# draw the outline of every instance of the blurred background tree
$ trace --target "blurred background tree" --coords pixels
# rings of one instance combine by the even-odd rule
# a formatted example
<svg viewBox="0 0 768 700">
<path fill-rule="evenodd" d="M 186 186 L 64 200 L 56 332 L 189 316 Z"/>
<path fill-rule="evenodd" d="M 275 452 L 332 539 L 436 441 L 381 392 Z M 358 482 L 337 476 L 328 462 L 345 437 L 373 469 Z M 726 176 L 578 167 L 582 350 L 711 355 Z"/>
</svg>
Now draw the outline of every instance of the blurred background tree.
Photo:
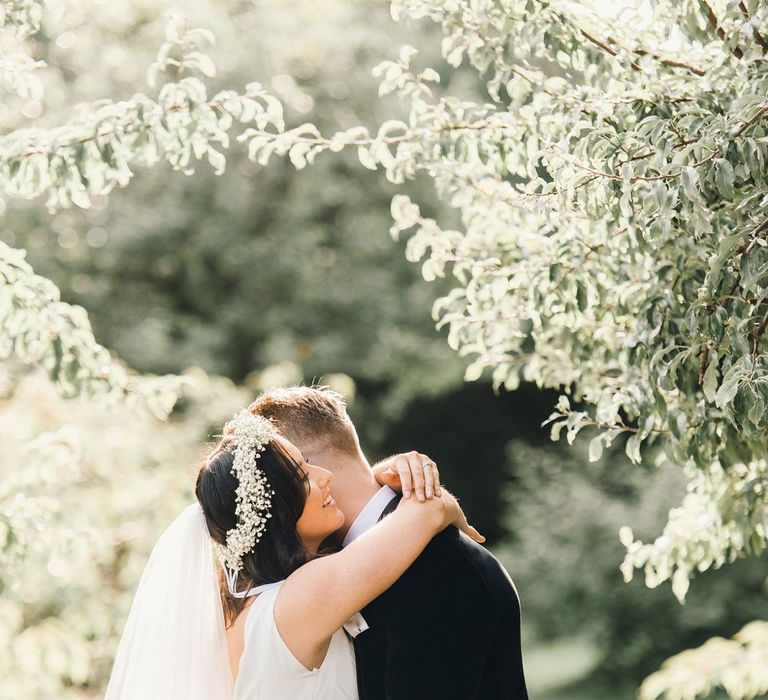
<svg viewBox="0 0 768 700">
<path fill-rule="evenodd" d="M 0 482 L 0 641 L 13 652 L 2 657 L 0 698 L 79 698 L 99 696 L 147 548 L 187 498 L 200 443 L 255 392 L 272 385 L 324 378 L 346 393 L 370 458 L 414 447 L 432 454 L 476 523 L 504 559 L 522 595 L 529 685 L 537 698 L 633 698 L 639 682 L 669 654 L 699 644 L 715 632 L 732 634 L 750 619 L 765 614 L 764 567 L 758 559 L 703 579 L 683 608 L 663 589 L 651 592 L 620 580 L 618 527 L 631 522 L 640 536 L 654 536 L 686 490 L 678 472 L 631 469 L 619 452 L 606 450 L 601 461 L 588 467 L 585 447 L 575 453 L 551 445 L 541 426 L 556 397 L 529 384 L 494 394 L 487 380 L 463 384 L 464 363 L 435 330 L 429 313 L 435 297 L 449 293 L 452 283 L 439 277 L 428 284 L 388 235 L 390 199 L 404 191 L 445 228 L 460 227 L 463 220 L 436 196 L 426 172 L 397 187 L 361 166 L 347 150 L 320 158 L 301 172 L 282 159 L 260 169 L 241 146 L 226 150 L 226 168 L 212 155 L 191 174 L 172 140 L 161 140 L 167 157 L 137 161 L 124 183 L 107 195 L 76 189 L 46 211 L 38 200 L 1 200 L 0 238 L 11 247 L 26 250 L 35 271 L 58 284 L 65 302 L 85 306 L 97 339 L 142 373 L 185 373 L 181 398 L 167 424 L 120 410 L 107 413 L 94 402 L 65 403 L 43 381 L 8 361 L 1 414 L 10 463 Z M 171 33 L 162 78 L 171 82 L 201 75 L 213 93 L 260 81 L 284 106 L 271 126 L 311 121 L 324 133 L 366 125 L 372 130 L 394 115 L 408 120 L 408 111 L 387 95 L 379 99 L 370 69 L 408 43 L 419 45 L 423 65 L 439 64 L 441 51 L 451 51 L 436 25 L 392 23 L 386 3 L 326 0 L 310 3 L 186 2 L 187 21 Z M 12 162 L 21 128 L 55 129 L 96 100 L 121 101 L 145 89 L 145 70 L 156 61 L 172 2 L 47 3 L 40 30 L 21 40 L 22 54 L 46 63 L 22 86 L 0 106 L 0 127 L 8 136 L 0 149 L 3 165 Z M 473 102 L 487 99 L 486 80 L 470 67 L 447 67 L 439 72 L 442 88 Z M 173 64 L 188 26 L 212 30 L 216 45 L 195 34 L 219 70 L 214 74 L 199 55 L 183 70 Z M 13 195 L 14 170 L 3 170 L 4 191 Z M 169 389 L 163 389 L 155 413 L 170 406 Z M 208 114 L 193 95 L 191 114 Z M 408 256 L 418 258 L 418 247 L 409 242 Z M 22 10 L 36 3 L 5 3 Z"/>
</svg>

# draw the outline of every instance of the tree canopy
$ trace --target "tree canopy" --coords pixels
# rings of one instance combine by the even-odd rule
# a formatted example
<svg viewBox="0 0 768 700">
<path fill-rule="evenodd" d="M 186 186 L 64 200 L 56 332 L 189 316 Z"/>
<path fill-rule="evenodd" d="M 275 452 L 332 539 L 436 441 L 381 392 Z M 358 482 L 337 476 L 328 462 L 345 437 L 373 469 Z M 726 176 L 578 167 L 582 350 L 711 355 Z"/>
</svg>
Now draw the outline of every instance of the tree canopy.
<svg viewBox="0 0 768 700">
<path fill-rule="evenodd" d="M 523 379 L 563 392 L 550 419 L 555 440 L 564 430 L 569 443 L 585 428 L 593 431 L 588 454 L 594 461 L 619 438 L 633 463 L 657 453 L 686 472 L 688 492 L 659 537 L 646 545 L 623 527 L 624 577 L 641 568 L 651 588 L 671 579 L 674 594 L 683 601 L 694 573 L 762 551 L 768 543 L 766 408 L 768 401 L 768 248 L 766 206 L 768 6 L 756 0 L 599 4 L 520 0 L 395 0 L 390 7 L 395 20 L 430 20 L 441 25 L 443 65 L 421 67 L 413 46 L 375 68 L 380 93 L 400 96 L 407 113 L 382 120 L 378 126 L 344 125 L 325 134 L 314 122 L 286 123 L 282 102 L 259 82 L 208 94 L 215 67 L 206 52 L 213 36 L 173 18 L 147 80 L 158 92 L 86 109 L 62 126 L 13 130 L 0 139 L 0 186 L 7 195 L 31 198 L 46 195 L 48 207 L 86 206 L 132 178 L 131 165 L 154 166 L 161 162 L 189 174 L 196 159 L 207 159 L 217 173 L 226 169 L 225 148 L 243 143 L 251 160 L 263 166 L 283 155 L 299 170 L 349 149 L 367 169 L 380 169 L 394 186 L 420 175 L 431 179 L 440 198 L 458 213 L 457 223 L 433 219 L 404 193 L 392 197 L 393 237 L 407 235 L 407 255 L 429 280 L 450 276 L 451 289 L 434 303 L 434 319 L 448 330 L 448 345 L 471 360 L 464 378 L 477 380 L 489 368 L 496 386 L 514 390 Z M 642 697 L 701 695 L 717 684 L 736 697 L 752 697 L 768 689 L 768 681 L 747 658 L 766 644 L 765 625 L 756 622 L 727 644 L 738 672 L 717 666 L 704 684 L 680 670 L 701 657 L 717 658 L 723 647 L 718 641 L 675 661 L 645 684 Z M 68 366 L 67 385 L 86 392 L 95 380 L 120 393 L 122 378 L 87 359 L 101 352 L 86 331 L 78 343 L 59 340 L 78 313 L 65 305 L 51 305 L 39 324 L 63 329 L 52 334 L 39 333 L 33 355 L 26 348 L 30 330 L 16 323 L 5 346 L 26 360 L 45 357 L 52 376 Z M 34 32 L 40 20 L 40 3 L 3 2 L 3 21 L 22 34 Z M 4 63 L 4 84 L 24 94 L 34 89 L 33 63 L 17 60 Z M 446 79 L 464 62 L 473 67 L 487 88 L 487 101 L 480 101 Z M 36 308 L 22 278 L 3 289 L 5 316 L 17 308 Z M 22 269 L 19 251 L 1 248 L 2 263 Z M 57 341 L 69 354 L 57 361 Z"/>
</svg>

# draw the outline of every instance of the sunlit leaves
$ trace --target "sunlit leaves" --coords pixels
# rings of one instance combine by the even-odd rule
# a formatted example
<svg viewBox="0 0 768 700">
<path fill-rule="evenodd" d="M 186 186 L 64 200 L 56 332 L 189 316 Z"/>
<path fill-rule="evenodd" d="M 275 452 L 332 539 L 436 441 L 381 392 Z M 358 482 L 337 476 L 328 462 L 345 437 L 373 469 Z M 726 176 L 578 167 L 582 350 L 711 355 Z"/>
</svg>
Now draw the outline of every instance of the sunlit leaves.
<svg viewBox="0 0 768 700">
<path fill-rule="evenodd" d="M 692 698 L 709 696 L 714 687 L 723 687 L 732 698 L 751 698 L 763 695 L 768 692 L 768 623 L 757 621 L 748 624 L 731 639 L 717 637 L 709 640 L 698 648 L 686 651 L 667 660 L 661 670 L 648 677 L 641 686 L 639 696 L 641 700 L 655 700 L 660 697 Z"/>
<path fill-rule="evenodd" d="M 672 509 L 663 532 L 653 543 L 636 542 L 628 529 L 621 532 L 621 540 L 627 547 L 627 553 L 621 567 L 625 580 L 630 581 L 636 568 L 643 569 L 648 587 L 654 587 L 671 578 L 673 591 L 682 603 L 689 587 L 689 580 L 695 572 L 718 567 L 746 554 L 758 554 L 768 546 L 768 504 L 765 495 L 768 478 L 768 463 L 763 460 L 756 460 L 748 464 L 736 465 L 727 470 L 715 462 L 707 470 L 691 470 L 688 491 L 680 507 Z"/>
<path fill-rule="evenodd" d="M 460 223 L 449 228 L 402 194 L 392 199 L 392 235 L 406 240 L 406 258 L 420 265 L 425 280 L 451 276 L 455 288 L 435 302 L 432 311 L 450 346 L 467 359 L 466 380 L 490 374 L 496 387 L 514 388 L 522 379 L 565 392 L 550 418 L 552 436 L 572 443 L 582 430 L 590 437 L 589 458 L 595 460 L 618 438 L 633 463 L 644 461 L 652 444 L 691 476 L 688 494 L 655 542 L 644 544 L 622 531 L 628 554 L 621 568 L 628 579 L 639 568 L 651 587 L 670 581 L 674 594 L 683 600 L 693 574 L 765 548 L 768 405 L 768 110 L 764 61 L 768 5 L 754 1 L 717 4 L 714 24 L 703 3 L 665 1 L 598 16 L 578 3 L 533 3 L 526 0 L 395 0 L 391 15 L 439 22 L 443 31 L 443 67 L 420 66 L 417 50 L 408 46 L 373 70 L 381 94 L 400 97 L 407 113 L 377 126 L 353 126 L 325 136 L 311 121 L 286 127 L 281 103 L 258 83 L 208 98 L 205 81 L 215 71 L 202 52 L 212 37 L 173 20 L 149 77 L 152 84 L 163 70 L 169 78 L 155 99 L 139 94 L 122 103 L 96 105 L 91 115 L 53 130 L 20 130 L 0 140 L 0 184 L 7 193 L 30 198 L 47 192 L 50 206 L 88 205 L 90 198 L 130 181 L 133 164 L 153 165 L 163 159 L 186 174 L 204 157 L 221 173 L 235 120 L 249 126 L 238 138 L 253 161 L 265 166 L 280 155 L 302 170 L 318 156 L 352 148 L 362 167 L 380 171 L 395 185 L 422 174 L 432 179 L 442 200 L 457 212 Z M 437 79 L 465 61 L 487 85 L 488 103 L 466 100 L 457 81 Z"/>
<path fill-rule="evenodd" d="M 165 33 L 165 40 L 158 50 L 155 62 L 151 64 L 147 71 L 147 82 L 151 87 L 155 87 L 159 73 L 167 71 L 178 76 L 187 71 L 197 72 L 208 78 L 216 76 L 216 68 L 212 58 L 201 50 L 215 44 L 215 37 L 210 31 L 204 28 L 186 29 L 186 18 L 182 15 L 173 15 L 167 23 Z"/>
<path fill-rule="evenodd" d="M 11 27 L 16 35 L 20 37 L 31 35 L 38 31 L 43 14 L 44 2 L 37 0 L 3 0 L 0 4 L 0 27 L 6 26 Z"/>
<path fill-rule="evenodd" d="M 61 301 L 59 291 L 52 282 L 35 274 L 25 259 L 24 251 L 12 249 L 0 241 L 0 358 L 13 356 L 27 365 L 44 368 L 62 396 L 71 397 L 82 395 L 98 398 L 103 406 L 121 404 L 147 410 L 161 419 L 168 415 L 177 399 L 183 380 L 177 377 L 159 377 L 131 376 L 123 364 L 113 358 L 107 350 L 95 341 L 85 309 Z"/>
<path fill-rule="evenodd" d="M 416 207 L 400 197 L 393 202 L 393 235 L 412 230 L 407 255 L 423 264 L 426 278 L 451 270 L 459 283 L 454 293 L 434 305 L 438 320 L 449 327 L 449 344 L 470 357 L 469 379 L 490 366 L 497 386 L 518 375 L 541 385 L 566 389 L 586 407 L 584 411 L 561 406 L 552 417 L 553 438 L 563 431 L 570 442 L 581 429 L 591 429 L 590 457 L 597 460 L 608 442 L 623 433 L 626 453 L 633 462 L 642 462 L 645 442 L 658 440 L 669 458 L 707 472 L 716 458 L 728 467 L 723 479 L 766 458 L 766 340 L 768 257 L 755 232 L 761 230 L 768 188 L 762 164 L 766 157 L 764 80 L 755 63 L 737 61 L 726 46 L 722 58 L 701 53 L 693 44 L 703 31 L 681 39 L 677 56 L 665 54 L 642 60 L 624 48 L 663 41 L 639 15 L 636 27 L 595 18 L 533 10 L 522 1 L 442 4 L 412 0 L 394 4 L 396 16 L 428 17 L 441 23 L 446 34 L 442 54 L 454 66 L 466 55 L 481 74 L 490 65 L 496 70 L 487 87 L 495 99 L 500 80 L 527 82 L 522 101 L 507 109 L 503 99 L 485 108 L 483 127 L 498 123 L 503 129 L 480 128 L 457 135 L 456 146 L 435 150 L 413 144 L 407 151 L 411 168 L 430 172 L 445 200 L 460 209 L 465 231 L 424 236 L 433 224 L 419 216 Z M 415 92 L 406 96 L 414 119 L 439 127 L 447 97 L 422 98 Z M 680 596 L 693 567 L 684 557 L 700 558 L 700 546 L 687 550 L 683 529 L 677 570 L 672 556 L 667 576 Z M 532 66 L 544 58 L 556 61 L 570 78 L 542 78 Z M 393 61 L 380 71 L 388 91 L 398 89 L 402 74 Z M 535 45 L 524 40 L 535 26 L 546 32 L 547 41 Z M 671 27 L 676 18 L 672 5 L 661 5 L 656 12 Z M 766 23 L 765 10 L 752 8 L 751 25 Z M 732 511 L 725 509 L 723 527 L 735 527 Z M 717 79 L 702 88 L 708 65 Z M 740 521 L 748 538 L 756 523 Z M 526 182 L 510 187 L 508 177 L 525 178 Z"/>
<path fill-rule="evenodd" d="M 26 99 L 38 99 L 42 96 L 43 88 L 42 81 L 34 74 L 35 70 L 46 65 L 44 61 L 37 61 L 25 54 L 0 54 L 0 85 L 6 91 L 15 93 Z"/>
<path fill-rule="evenodd" d="M 223 90 L 209 98 L 205 82 L 190 72 L 207 77 L 214 75 L 215 68 L 209 58 L 198 49 L 213 42 L 213 36 L 205 29 L 185 30 L 183 18 L 173 17 L 169 22 L 165 42 L 149 72 L 148 79 L 152 85 L 160 72 L 174 67 L 178 80 L 162 84 L 156 100 L 140 92 L 121 102 L 99 101 L 64 125 L 49 129 L 33 128 L 19 129 L 0 137 L 0 187 L 9 195 L 31 199 L 47 193 L 47 205 L 50 210 L 73 205 L 89 208 L 93 196 L 107 194 L 116 186 L 124 187 L 134 175 L 133 165 L 153 166 L 163 159 L 187 175 L 194 172 L 194 160 L 206 158 L 219 175 L 225 169 L 226 161 L 223 151 L 230 146 L 229 131 L 238 123 L 256 123 L 261 129 L 271 124 L 280 130 L 283 126 L 281 105 L 256 82 L 247 86 L 244 94 L 231 90 Z"/>
<path fill-rule="evenodd" d="M 42 96 L 43 88 L 42 82 L 34 72 L 47 64 L 43 61 L 37 60 L 22 52 L 9 53 L 0 47 L 0 95 L 4 91 L 14 93 L 25 99 L 38 99 Z M 0 3 L 0 29 L 7 28 L 19 39 L 26 37 L 38 31 L 43 13 L 43 3 L 35 0 L 6 0 Z"/>
<path fill-rule="evenodd" d="M 200 446 L 214 427 L 248 402 L 247 395 L 227 380 L 210 378 L 197 370 L 186 373 L 183 408 L 171 421 L 159 421 L 149 414 L 123 410 L 108 411 L 98 402 L 86 399 L 61 399 L 42 372 L 20 378 L 3 375 L 3 394 L 0 398 L 0 439 L 3 445 L 3 477 L 0 482 L 0 622 L 0 698 L 38 698 L 42 700 L 84 700 L 105 687 L 114 654 L 142 568 L 157 537 L 178 512 L 193 500 L 192 479 L 202 456 Z"/>
</svg>

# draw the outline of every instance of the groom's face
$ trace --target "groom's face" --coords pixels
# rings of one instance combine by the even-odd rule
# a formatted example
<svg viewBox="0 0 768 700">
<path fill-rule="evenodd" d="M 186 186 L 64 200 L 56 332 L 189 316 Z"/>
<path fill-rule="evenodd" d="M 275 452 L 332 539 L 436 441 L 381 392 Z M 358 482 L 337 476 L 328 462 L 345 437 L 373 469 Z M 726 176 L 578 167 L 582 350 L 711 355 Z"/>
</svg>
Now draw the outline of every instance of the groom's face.
<svg viewBox="0 0 768 700">
<path fill-rule="evenodd" d="M 305 457 L 308 462 L 328 470 L 333 473 L 334 471 L 334 464 L 337 460 L 338 456 L 338 451 L 334 446 L 332 436 L 328 435 L 309 439 L 294 438 L 293 442 Z"/>
</svg>

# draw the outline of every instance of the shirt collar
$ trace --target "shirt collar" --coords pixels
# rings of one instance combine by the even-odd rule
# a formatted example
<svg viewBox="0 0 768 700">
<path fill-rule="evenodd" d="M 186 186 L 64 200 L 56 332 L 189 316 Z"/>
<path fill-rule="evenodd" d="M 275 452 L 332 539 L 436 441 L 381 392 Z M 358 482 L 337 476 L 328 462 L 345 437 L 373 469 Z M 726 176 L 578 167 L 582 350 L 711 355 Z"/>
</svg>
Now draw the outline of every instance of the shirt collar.
<svg viewBox="0 0 768 700">
<path fill-rule="evenodd" d="M 384 484 L 368 502 L 352 524 L 342 542 L 342 547 L 346 546 L 376 524 L 385 508 L 389 503 L 397 494 L 393 489 Z"/>
</svg>

